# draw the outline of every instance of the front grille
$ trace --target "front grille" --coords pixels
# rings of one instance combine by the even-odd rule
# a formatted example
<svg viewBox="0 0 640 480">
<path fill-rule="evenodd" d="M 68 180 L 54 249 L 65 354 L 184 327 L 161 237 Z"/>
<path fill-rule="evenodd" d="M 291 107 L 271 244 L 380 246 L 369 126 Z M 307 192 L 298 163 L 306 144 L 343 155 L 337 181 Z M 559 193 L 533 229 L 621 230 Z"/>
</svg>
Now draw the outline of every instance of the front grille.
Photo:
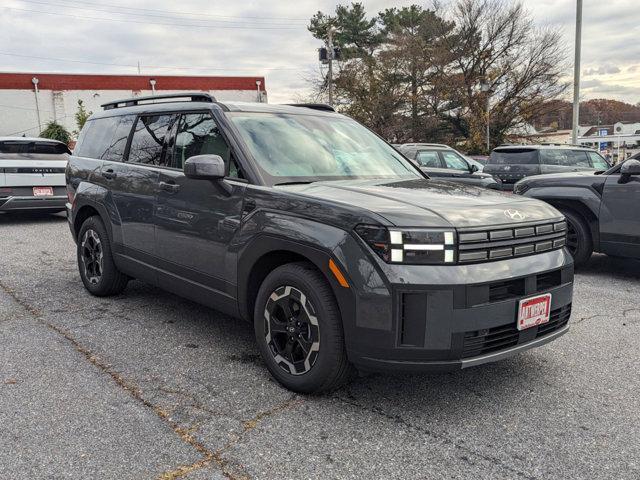
<svg viewBox="0 0 640 480">
<path fill-rule="evenodd" d="M 521 331 L 517 329 L 515 320 L 509 324 L 488 329 L 466 332 L 464 335 L 462 358 L 468 358 L 483 355 L 502 350 L 524 343 L 523 336 L 526 335 L 527 341 L 540 338 L 562 328 L 567 324 L 571 314 L 571 304 L 552 311 L 548 323 L 529 329 Z M 537 329 L 533 338 L 529 332 L 534 329 Z"/>
<path fill-rule="evenodd" d="M 519 257 L 561 248 L 566 245 L 566 221 L 552 223 L 524 224 L 508 228 L 498 228 L 483 230 L 460 230 L 458 236 L 459 242 L 458 263 L 469 263 L 499 260 L 506 258 Z"/>
</svg>

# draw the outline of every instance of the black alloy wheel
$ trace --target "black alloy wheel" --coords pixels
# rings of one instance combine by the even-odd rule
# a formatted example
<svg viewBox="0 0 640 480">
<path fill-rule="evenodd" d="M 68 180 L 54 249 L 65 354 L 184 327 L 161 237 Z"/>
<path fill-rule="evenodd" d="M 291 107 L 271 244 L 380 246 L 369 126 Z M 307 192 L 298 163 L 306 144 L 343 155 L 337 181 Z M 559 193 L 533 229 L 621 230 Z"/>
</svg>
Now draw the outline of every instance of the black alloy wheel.
<svg viewBox="0 0 640 480">
<path fill-rule="evenodd" d="M 265 340 L 275 362 L 285 371 L 293 375 L 301 375 L 311 370 L 317 358 L 320 346 L 320 332 L 316 312 L 312 304 L 302 292 L 293 286 L 288 285 L 279 287 L 270 295 L 265 308 L 264 319 Z"/>
<path fill-rule="evenodd" d="M 104 268 L 104 254 L 102 244 L 98 235 L 93 229 L 86 229 L 82 238 L 80 246 L 81 250 L 81 259 L 84 270 L 84 276 L 90 284 L 96 285 L 100 282 Z"/>
</svg>

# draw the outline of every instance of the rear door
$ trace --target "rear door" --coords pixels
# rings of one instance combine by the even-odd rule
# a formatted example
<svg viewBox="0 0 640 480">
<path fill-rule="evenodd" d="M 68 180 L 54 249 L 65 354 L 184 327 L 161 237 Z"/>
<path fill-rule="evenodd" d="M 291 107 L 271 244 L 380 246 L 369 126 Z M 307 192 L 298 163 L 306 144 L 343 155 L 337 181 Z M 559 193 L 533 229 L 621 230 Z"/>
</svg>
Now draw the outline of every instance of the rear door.
<svg viewBox="0 0 640 480">
<path fill-rule="evenodd" d="M 419 167 L 431 177 L 446 177 L 451 176 L 451 172 L 447 170 L 438 151 L 436 150 L 418 150 L 415 155 L 415 161 Z"/>
<path fill-rule="evenodd" d="M 116 137 L 112 143 L 119 146 L 118 153 L 123 145 L 128 145 L 125 162 L 120 162 L 118 158 L 106 157 L 101 172 L 103 180 L 110 190 L 112 199 L 121 228 L 121 243 L 117 249 L 122 256 L 135 261 L 129 264 L 136 269 L 135 274 L 139 276 L 145 276 L 150 273 L 149 267 L 155 264 L 155 232 L 154 215 L 159 185 L 159 169 L 167 153 L 167 137 L 176 116 L 168 113 L 124 117 L 118 128 Z"/>
<path fill-rule="evenodd" d="M 522 148 L 498 148 L 493 150 L 491 154 L 488 162 L 483 171 L 502 180 L 502 185 L 505 190 L 512 190 L 515 183 L 523 178 L 541 173 L 539 161 L 538 150 L 534 148 L 520 147 Z"/>
<path fill-rule="evenodd" d="M 640 176 L 631 176 L 627 182 L 620 183 L 621 176 L 618 172 L 607 177 L 604 188 L 599 218 L 601 250 L 606 254 L 640 258 Z"/>
<path fill-rule="evenodd" d="M 157 254 L 160 262 L 159 282 L 161 286 L 187 297 L 200 300 L 207 299 L 209 304 L 215 303 L 221 310 L 232 309 L 236 307 L 235 253 L 230 251 L 229 244 L 239 227 L 246 183 L 237 178 L 243 176 L 238 170 L 229 146 L 210 111 L 183 113 L 177 121 L 168 163 L 160 170 L 157 212 L 155 217 Z M 183 171 L 184 162 L 190 157 L 204 154 L 213 154 L 221 156 L 227 165 L 228 178 L 224 180 L 213 181 L 187 178 Z"/>
</svg>

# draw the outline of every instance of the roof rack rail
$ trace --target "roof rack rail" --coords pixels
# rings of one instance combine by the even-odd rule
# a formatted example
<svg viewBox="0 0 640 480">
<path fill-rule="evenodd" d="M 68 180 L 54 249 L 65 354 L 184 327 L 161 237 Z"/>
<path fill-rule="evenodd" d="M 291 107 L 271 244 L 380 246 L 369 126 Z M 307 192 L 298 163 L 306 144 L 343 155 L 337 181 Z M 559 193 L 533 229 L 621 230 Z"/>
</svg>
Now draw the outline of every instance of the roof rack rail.
<svg viewBox="0 0 640 480">
<path fill-rule="evenodd" d="M 323 111 L 335 112 L 335 108 L 327 104 L 317 103 L 297 103 L 295 104 L 286 104 L 289 106 L 308 108 L 316 110 Z"/>
<path fill-rule="evenodd" d="M 207 102 L 214 103 L 217 101 L 213 95 L 203 92 L 188 92 L 184 93 L 178 93 L 137 97 L 109 102 L 101 105 L 104 110 L 140 105 L 142 103 L 153 103 L 157 100 L 175 100 L 183 98 L 193 102 Z"/>
</svg>

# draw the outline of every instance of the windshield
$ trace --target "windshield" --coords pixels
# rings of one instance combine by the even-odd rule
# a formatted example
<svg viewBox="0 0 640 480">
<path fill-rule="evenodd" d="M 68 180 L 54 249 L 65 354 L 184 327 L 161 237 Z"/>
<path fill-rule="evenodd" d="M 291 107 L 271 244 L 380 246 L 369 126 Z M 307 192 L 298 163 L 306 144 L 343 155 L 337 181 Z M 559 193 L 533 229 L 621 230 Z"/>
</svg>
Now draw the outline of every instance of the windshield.
<svg viewBox="0 0 640 480">
<path fill-rule="evenodd" d="M 6 141 L 0 141 L 0 154 L 50 154 L 57 155 L 68 154 L 69 150 L 67 146 L 61 143 L 53 142 L 46 142 L 13 140 Z"/>
<path fill-rule="evenodd" d="M 360 124 L 347 118 L 293 114 L 240 112 L 228 114 L 244 139 L 263 174 L 271 184 L 362 178 L 397 178 L 401 177 L 422 178 L 415 168 L 398 152 Z"/>
<path fill-rule="evenodd" d="M 532 149 L 510 149 L 508 150 L 495 150 L 490 154 L 489 164 L 498 165 L 512 165 L 533 164 L 537 164 L 538 162 L 536 150 Z"/>
</svg>

